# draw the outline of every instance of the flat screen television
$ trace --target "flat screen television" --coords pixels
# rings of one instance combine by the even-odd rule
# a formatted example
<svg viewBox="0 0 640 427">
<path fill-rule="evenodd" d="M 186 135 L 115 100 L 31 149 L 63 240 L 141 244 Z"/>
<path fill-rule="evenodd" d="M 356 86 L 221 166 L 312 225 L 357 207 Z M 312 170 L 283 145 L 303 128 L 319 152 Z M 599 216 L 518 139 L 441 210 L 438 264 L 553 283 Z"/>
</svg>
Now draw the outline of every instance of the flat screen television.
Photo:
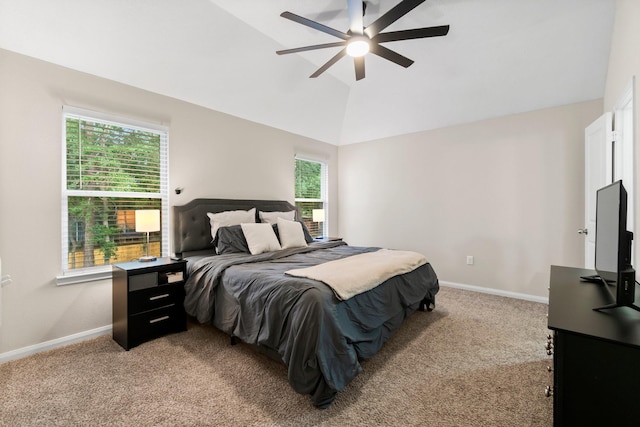
<svg viewBox="0 0 640 427">
<path fill-rule="evenodd" d="M 598 310 L 627 306 L 639 311 L 640 308 L 634 305 L 635 295 L 635 272 L 631 262 L 633 233 L 627 231 L 627 193 L 621 181 L 617 181 L 598 190 L 596 200 L 595 270 L 604 286 L 611 295 L 612 303 L 593 309 Z M 609 289 L 610 285 L 615 287 L 615 296 Z"/>
</svg>

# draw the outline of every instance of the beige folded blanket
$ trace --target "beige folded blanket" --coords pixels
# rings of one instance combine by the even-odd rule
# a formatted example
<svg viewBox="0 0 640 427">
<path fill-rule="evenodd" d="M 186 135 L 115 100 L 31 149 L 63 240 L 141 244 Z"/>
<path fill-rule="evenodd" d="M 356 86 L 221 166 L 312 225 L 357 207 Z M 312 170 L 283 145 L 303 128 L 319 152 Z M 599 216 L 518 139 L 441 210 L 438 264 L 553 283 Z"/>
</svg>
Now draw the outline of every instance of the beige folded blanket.
<svg viewBox="0 0 640 427">
<path fill-rule="evenodd" d="M 320 281 L 331 287 L 338 298 L 342 300 L 346 300 L 354 296 L 374 288 L 389 278 L 412 271 L 416 268 L 427 263 L 426 258 L 421 254 L 415 252 L 384 249 L 380 250 L 351 256 L 337 260 L 327 262 L 311 267 L 286 271 L 287 275 L 312 279 Z"/>
</svg>

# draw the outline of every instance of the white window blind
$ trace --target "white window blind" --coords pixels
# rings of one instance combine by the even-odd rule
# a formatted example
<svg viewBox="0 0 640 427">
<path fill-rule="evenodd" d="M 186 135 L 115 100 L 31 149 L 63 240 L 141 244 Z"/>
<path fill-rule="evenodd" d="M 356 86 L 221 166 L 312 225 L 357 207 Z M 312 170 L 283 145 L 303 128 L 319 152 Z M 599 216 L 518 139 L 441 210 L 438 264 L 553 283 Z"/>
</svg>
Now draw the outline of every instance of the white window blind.
<svg viewBox="0 0 640 427">
<path fill-rule="evenodd" d="M 63 138 L 64 156 L 62 191 L 62 274 L 85 269 L 105 268 L 112 263 L 129 261 L 143 255 L 146 250 L 146 233 L 135 232 L 135 209 L 158 209 L 161 215 L 161 231 L 150 233 L 149 251 L 151 255 L 164 256 L 168 255 L 168 168 L 167 161 L 168 129 L 162 126 L 142 123 L 89 111 L 67 107 L 63 109 Z"/>
<path fill-rule="evenodd" d="M 302 218 L 313 237 L 326 237 L 328 226 L 328 212 L 327 193 L 328 181 L 327 164 L 323 162 L 303 158 L 296 156 L 295 161 L 295 204 L 300 210 Z M 322 222 L 313 222 L 313 210 L 320 209 L 325 211 L 325 220 Z"/>
</svg>

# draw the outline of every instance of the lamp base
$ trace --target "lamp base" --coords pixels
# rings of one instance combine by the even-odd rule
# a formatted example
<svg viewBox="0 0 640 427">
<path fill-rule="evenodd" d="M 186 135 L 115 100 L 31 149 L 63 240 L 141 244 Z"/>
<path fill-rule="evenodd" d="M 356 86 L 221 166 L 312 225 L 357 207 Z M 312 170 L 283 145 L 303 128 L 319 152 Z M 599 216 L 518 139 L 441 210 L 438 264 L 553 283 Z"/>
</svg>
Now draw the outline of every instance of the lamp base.
<svg viewBox="0 0 640 427">
<path fill-rule="evenodd" d="M 138 259 L 139 262 L 149 262 L 157 260 L 157 257 L 151 256 L 143 256 Z"/>
</svg>

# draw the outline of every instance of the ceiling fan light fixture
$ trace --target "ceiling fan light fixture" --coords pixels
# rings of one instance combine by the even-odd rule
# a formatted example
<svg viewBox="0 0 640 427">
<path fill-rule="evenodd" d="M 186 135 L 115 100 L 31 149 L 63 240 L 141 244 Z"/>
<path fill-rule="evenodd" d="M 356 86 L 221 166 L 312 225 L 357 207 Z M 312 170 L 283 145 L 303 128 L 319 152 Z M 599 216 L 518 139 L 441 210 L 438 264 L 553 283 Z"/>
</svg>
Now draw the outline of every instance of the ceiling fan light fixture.
<svg viewBox="0 0 640 427">
<path fill-rule="evenodd" d="M 346 51 L 347 54 L 352 57 L 361 57 L 365 55 L 369 52 L 370 48 L 370 40 L 365 36 L 355 36 L 351 37 L 347 44 Z"/>
<path fill-rule="evenodd" d="M 288 11 L 282 12 L 280 16 L 308 27 L 335 37 L 342 41 L 320 44 L 276 51 L 277 55 L 296 53 L 326 48 L 343 47 L 334 56 L 309 77 L 314 78 L 318 77 L 334 64 L 346 55 L 354 57 L 355 76 L 357 81 L 365 78 L 364 56 L 369 52 L 405 68 L 411 66 L 414 61 L 380 44 L 382 43 L 444 36 L 448 34 L 449 25 L 383 32 L 386 28 L 427 0 L 402 0 L 369 25 L 365 27 L 360 11 L 364 12 L 368 2 L 360 0 L 347 0 L 347 7 L 349 14 L 349 29 L 346 33 Z"/>
</svg>

